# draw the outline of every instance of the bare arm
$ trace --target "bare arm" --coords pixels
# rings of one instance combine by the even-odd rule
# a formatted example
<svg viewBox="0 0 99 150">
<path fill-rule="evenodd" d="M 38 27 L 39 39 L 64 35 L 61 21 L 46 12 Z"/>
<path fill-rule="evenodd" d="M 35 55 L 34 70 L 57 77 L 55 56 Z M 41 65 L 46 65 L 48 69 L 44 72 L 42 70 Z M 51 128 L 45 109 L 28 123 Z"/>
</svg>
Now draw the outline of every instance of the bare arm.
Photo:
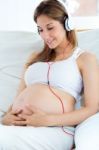
<svg viewBox="0 0 99 150">
<path fill-rule="evenodd" d="M 65 125 L 70 125 L 70 126 L 79 124 L 80 123 L 92 115 L 99 111 L 99 68 L 98 63 L 96 58 L 93 54 L 87 53 L 83 54 L 78 59 L 79 65 L 80 63 L 81 72 L 83 77 L 84 87 L 84 105 L 81 109 L 77 110 L 75 110 L 71 112 L 65 114 L 59 115 L 55 115 L 49 116 L 48 120 L 47 120 L 49 125 L 56 125 L 60 126 Z"/>
</svg>

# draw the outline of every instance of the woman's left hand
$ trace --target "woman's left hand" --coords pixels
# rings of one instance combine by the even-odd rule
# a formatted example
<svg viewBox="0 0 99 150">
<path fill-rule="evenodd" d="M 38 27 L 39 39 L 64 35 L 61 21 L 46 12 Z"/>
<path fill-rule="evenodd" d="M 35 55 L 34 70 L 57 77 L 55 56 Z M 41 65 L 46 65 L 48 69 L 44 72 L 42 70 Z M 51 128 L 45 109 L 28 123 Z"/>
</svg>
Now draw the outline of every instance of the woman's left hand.
<svg viewBox="0 0 99 150">
<path fill-rule="evenodd" d="M 26 126 L 24 125 L 29 126 L 37 126 L 35 127 L 44 126 L 48 126 L 47 123 L 48 114 L 47 114 L 41 110 L 36 108 L 30 108 L 30 106 L 27 106 L 27 110 L 28 109 L 33 112 L 31 115 L 21 114 L 17 115 L 23 120 L 20 121 L 16 121 L 12 123 L 17 126 L 18 126 L 22 125 L 20 126 Z"/>
</svg>

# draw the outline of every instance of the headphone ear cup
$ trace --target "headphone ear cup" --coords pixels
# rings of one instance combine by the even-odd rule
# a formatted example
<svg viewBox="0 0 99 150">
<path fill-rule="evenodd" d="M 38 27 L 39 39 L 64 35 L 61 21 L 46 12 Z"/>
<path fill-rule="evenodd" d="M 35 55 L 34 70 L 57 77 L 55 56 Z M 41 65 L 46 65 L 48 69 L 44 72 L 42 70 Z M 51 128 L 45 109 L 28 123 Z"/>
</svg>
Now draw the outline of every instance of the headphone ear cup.
<svg viewBox="0 0 99 150">
<path fill-rule="evenodd" d="M 67 31 L 70 31 L 74 29 L 74 24 L 73 20 L 69 15 L 69 17 L 65 19 L 65 27 Z"/>
</svg>

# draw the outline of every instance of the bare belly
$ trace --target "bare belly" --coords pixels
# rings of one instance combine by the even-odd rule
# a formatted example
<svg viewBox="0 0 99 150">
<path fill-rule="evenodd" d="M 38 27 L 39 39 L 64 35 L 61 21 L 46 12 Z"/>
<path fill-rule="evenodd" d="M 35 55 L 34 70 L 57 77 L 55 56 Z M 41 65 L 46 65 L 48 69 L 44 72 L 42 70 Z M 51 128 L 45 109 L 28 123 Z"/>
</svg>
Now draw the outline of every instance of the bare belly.
<svg viewBox="0 0 99 150">
<path fill-rule="evenodd" d="M 48 86 L 49 85 L 39 84 L 35 84 L 31 85 L 24 89 L 18 97 L 17 95 L 17 97 L 14 101 L 12 108 L 13 111 L 20 110 L 22 110 L 22 113 L 26 114 L 30 114 L 30 112 L 28 111 L 26 106 L 29 105 L 27 106 L 31 105 L 32 107 L 33 109 L 33 107 L 38 108 L 42 110 L 47 113 L 50 113 L 59 114 L 63 112 L 62 107 L 62 105 L 59 99 L 59 98 L 56 97 L 50 90 Z M 64 108 L 65 112 L 69 112 L 73 110 L 74 109 L 74 105 L 75 101 L 73 97 L 67 93 L 61 90 L 54 88 L 51 87 L 51 88 L 54 92 L 55 93 L 60 97 L 64 106 Z"/>
</svg>

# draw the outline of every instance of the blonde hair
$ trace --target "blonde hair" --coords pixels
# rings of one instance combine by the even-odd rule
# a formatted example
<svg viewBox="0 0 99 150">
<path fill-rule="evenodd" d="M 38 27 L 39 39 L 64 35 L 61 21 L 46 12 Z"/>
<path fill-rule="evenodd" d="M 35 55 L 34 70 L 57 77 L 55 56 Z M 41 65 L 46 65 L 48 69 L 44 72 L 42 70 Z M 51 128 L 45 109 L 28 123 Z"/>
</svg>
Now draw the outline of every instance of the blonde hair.
<svg viewBox="0 0 99 150">
<path fill-rule="evenodd" d="M 41 15 L 45 15 L 51 18 L 60 22 L 63 26 L 65 28 L 64 18 L 68 18 L 68 13 L 66 11 L 65 7 L 57 0 L 43 0 L 37 7 L 34 13 L 34 21 L 37 22 L 37 18 Z M 56 54 L 54 50 L 50 49 L 45 43 L 43 50 L 37 55 L 36 55 L 35 59 L 33 56 L 33 60 L 32 58 L 27 64 L 27 67 L 32 64 L 38 61 L 42 61 L 44 62 L 54 60 L 56 58 Z M 76 47 L 78 43 L 77 42 L 76 34 L 75 30 L 68 31 L 64 30 L 66 31 L 66 35 L 68 40 L 71 44 L 74 49 Z"/>
</svg>

